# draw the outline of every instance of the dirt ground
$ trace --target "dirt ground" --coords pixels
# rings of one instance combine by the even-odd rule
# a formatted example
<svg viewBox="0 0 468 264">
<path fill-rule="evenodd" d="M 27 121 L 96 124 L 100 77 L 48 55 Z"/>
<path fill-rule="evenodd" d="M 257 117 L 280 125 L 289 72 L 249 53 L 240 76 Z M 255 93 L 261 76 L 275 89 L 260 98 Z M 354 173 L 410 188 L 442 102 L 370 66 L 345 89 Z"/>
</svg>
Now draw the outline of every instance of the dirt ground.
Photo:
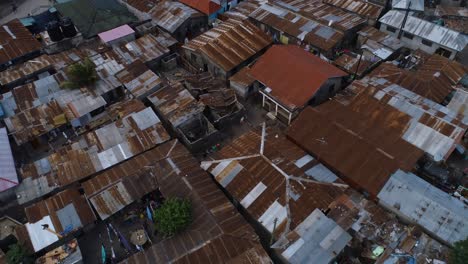
<svg viewBox="0 0 468 264">
<path fill-rule="evenodd" d="M 21 18 L 26 17 L 30 14 L 31 15 L 35 15 L 40 13 L 46 10 L 53 5 L 54 1 L 50 0 L 0 0 L 0 24 L 3 24 L 7 22 L 16 18 Z M 17 10 L 13 11 L 13 6 L 15 6 Z"/>
</svg>

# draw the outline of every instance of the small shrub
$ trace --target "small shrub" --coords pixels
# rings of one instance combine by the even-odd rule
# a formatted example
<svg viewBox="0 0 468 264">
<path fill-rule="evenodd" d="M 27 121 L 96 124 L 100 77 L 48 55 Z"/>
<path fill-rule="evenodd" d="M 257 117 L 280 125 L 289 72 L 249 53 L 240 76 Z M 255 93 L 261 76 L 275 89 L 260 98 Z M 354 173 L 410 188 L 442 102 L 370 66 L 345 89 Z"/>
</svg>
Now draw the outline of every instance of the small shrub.
<svg viewBox="0 0 468 264">
<path fill-rule="evenodd" d="M 161 207 L 155 210 L 154 214 L 154 218 L 156 230 L 166 237 L 171 236 L 183 230 L 190 224 L 192 220 L 191 205 L 190 201 L 186 199 L 174 198 L 170 198 L 165 201 Z"/>
</svg>

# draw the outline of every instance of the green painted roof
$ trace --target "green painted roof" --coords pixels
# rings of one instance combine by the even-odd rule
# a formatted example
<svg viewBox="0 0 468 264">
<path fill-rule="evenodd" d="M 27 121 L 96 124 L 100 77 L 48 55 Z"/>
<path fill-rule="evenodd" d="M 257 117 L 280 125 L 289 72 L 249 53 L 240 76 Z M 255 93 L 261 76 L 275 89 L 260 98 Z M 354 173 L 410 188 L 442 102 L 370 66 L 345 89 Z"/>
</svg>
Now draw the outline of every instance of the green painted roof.
<svg viewBox="0 0 468 264">
<path fill-rule="evenodd" d="M 117 27 L 126 24 L 137 21 L 137 18 L 129 12 L 127 8 L 114 0 L 74 0 L 55 5 L 55 7 L 62 16 L 70 18 L 85 38 L 89 38 L 95 36 L 100 33 Z"/>
</svg>

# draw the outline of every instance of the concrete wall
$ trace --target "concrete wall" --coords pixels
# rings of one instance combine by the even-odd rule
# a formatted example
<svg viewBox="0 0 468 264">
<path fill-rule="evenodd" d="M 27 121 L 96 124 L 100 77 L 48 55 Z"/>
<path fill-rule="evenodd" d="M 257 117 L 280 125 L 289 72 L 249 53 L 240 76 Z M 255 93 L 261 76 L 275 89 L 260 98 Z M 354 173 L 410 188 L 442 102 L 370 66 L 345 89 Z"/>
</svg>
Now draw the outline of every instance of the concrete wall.
<svg viewBox="0 0 468 264">
<path fill-rule="evenodd" d="M 432 42 L 432 46 L 428 46 L 422 43 L 422 38 L 418 36 L 414 35 L 412 39 L 405 37 L 404 32 L 400 40 L 405 43 L 407 47 L 414 50 L 419 49 L 420 49 L 430 54 L 434 54 L 436 52 L 438 48 L 442 48 L 451 52 L 449 59 L 454 59 L 457 53 L 457 51 L 439 45 L 439 44 Z M 389 30 L 387 25 L 383 24 L 381 24 L 380 29 L 380 31 L 387 33 L 395 37 L 398 37 L 399 30 L 398 28 L 393 32 Z"/>
</svg>

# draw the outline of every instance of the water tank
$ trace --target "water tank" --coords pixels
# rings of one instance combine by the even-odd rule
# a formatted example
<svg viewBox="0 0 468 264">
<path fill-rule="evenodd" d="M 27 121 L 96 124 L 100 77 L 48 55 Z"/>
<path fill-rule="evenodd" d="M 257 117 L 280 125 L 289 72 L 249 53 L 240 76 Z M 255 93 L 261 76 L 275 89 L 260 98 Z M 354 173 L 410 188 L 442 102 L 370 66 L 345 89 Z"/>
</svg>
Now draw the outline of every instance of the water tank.
<svg viewBox="0 0 468 264">
<path fill-rule="evenodd" d="M 73 37 L 77 35 L 77 32 L 75 27 L 73 23 L 70 18 L 63 18 L 60 24 L 64 37 L 69 38 Z"/>
<path fill-rule="evenodd" d="M 64 37 L 61 30 L 58 22 L 56 21 L 52 21 L 47 24 L 47 31 L 51 40 L 55 42 L 62 40 Z"/>
</svg>

